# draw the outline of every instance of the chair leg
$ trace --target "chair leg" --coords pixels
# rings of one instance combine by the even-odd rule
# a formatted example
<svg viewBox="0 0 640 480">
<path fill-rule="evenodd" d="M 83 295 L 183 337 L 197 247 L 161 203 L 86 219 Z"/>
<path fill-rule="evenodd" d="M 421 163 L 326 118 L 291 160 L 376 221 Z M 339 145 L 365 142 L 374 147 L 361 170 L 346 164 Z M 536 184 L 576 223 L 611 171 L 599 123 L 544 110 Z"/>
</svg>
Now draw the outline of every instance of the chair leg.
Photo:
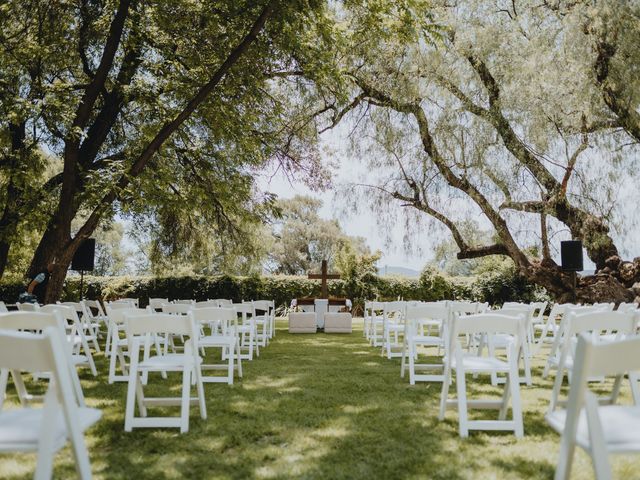
<svg viewBox="0 0 640 480">
<path fill-rule="evenodd" d="M 201 369 L 199 365 L 196 365 L 194 368 L 195 375 L 196 387 L 199 403 L 199 408 L 201 419 L 206 420 L 207 418 L 206 402 L 205 397 Z"/>
<path fill-rule="evenodd" d="M 183 370 L 182 381 L 181 411 L 180 420 L 180 432 L 184 433 L 188 432 L 189 426 L 189 417 L 190 397 L 191 379 L 192 369 L 185 366 Z"/>
<path fill-rule="evenodd" d="M 459 422 L 459 433 L 462 438 L 466 438 L 469 436 L 468 425 L 467 399 L 466 388 L 466 381 L 464 369 L 461 366 L 462 361 L 459 361 L 456 370 L 456 382 L 457 398 Z"/>
<path fill-rule="evenodd" d="M 238 368 L 238 374 L 239 378 L 243 378 L 242 366 L 242 362 L 240 346 L 240 345 L 238 340 L 236 336 L 236 356 Z"/>
<path fill-rule="evenodd" d="M 125 426 L 124 428 L 125 432 L 131 432 L 135 412 L 136 392 L 136 384 L 138 381 L 138 370 L 137 366 L 138 360 L 138 352 L 131 352 L 130 356 L 131 358 L 131 362 L 129 372 L 128 384 L 126 401 L 125 412 Z"/>
<path fill-rule="evenodd" d="M 55 393 L 50 390 L 46 393 L 43 411 L 43 421 L 41 430 L 39 434 L 37 462 L 34 480 L 48 480 L 52 478 L 53 463 L 55 451 L 55 447 L 54 442 L 55 438 L 56 414 L 56 404 L 58 404 Z"/>
<path fill-rule="evenodd" d="M 412 342 L 409 347 L 409 367 L 410 385 L 415 385 L 415 356 L 414 354 L 415 346 Z"/>
<path fill-rule="evenodd" d="M 0 372 L 0 412 L 2 409 L 6 394 L 6 390 L 8 382 L 8 377 L 9 373 L 8 369 L 1 369 Z"/>
<path fill-rule="evenodd" d="M 512 406 L 512 415 L 515 426 L 515 434 L 516 438 L 522 438 L 524 435 L 523 422 L 522 407 L 520 393 L 520 387 L 518 361 L 518 357 L 516 353 L 515 358 L 512 357 L 511 366 L 508 380 L 510 383 Z"/>
<path fill-rule="evenodd" d="M 230 386 L 231 385 L 233 384 L 234 374 L 234 345 L 232 342 L 229 346 L 222 349 L 224 353 L 225 348 L 229 349 L 230 353 L 228 356 L 228 378 L 227 382 Z"/>
</svg>

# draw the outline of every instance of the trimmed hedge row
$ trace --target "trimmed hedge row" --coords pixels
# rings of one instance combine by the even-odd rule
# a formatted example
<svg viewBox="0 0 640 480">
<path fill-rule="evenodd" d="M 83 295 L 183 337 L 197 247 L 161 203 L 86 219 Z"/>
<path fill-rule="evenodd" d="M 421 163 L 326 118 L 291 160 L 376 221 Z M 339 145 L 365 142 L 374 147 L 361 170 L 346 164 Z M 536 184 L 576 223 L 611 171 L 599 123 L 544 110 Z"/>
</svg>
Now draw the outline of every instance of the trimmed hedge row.
<svg viewBox="0 0 640 480">
<path fill-rule="evenodd" d="M 84 288 L 84 297 L 108 300 L 124 297 L 140 298 L 141 306 L 146 306 L 149 298 L 190 299 L 201 300 L 220 298 L 231 299 L 236 302 L 253 299 L 273 299 L 278 307 L 288 306 L 292 298 L 320 296 L 320 282 L 302 277 L 287 276 L 241 277 L 221 275 L 212 277 L 196 276 L 168 277 L 85 277 Z M 445 299 L 466 299 L 499 304 L 505 301 L 530 301 L 540 298 L 541 292 L 518 276 L 505 271 L 470 279 L 449 279 L 433 271 L 425 271 L 419 279 L 409 279 L 368 275 L 364 278 L 329 281 L 330 296 L 352 298 L 357 313 L 362 309 L 365 299 L 393 300 L 398 298 L 429 301 Z M 80 280 L 76 277 L 69 277 L 65 283 L 62 301 L 77 301 L 80 297 Z M 0 299 L 8 303 L 14 303 L 25 286 L 21 284 L 0 284 Z"/>
</svg>

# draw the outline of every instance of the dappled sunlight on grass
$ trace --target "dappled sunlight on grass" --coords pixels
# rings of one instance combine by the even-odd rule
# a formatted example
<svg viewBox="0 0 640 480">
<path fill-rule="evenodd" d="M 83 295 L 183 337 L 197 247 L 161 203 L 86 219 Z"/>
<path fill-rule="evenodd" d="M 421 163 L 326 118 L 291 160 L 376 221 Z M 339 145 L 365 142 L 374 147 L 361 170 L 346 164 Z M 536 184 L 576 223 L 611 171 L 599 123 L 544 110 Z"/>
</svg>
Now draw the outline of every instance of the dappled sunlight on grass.
<svg viewBox="0 0 640 480">
<path fill-rule="evenodd" d="M 465 441 L 458 437 L 457 411 L 449 410 L 443 423 L 437 419 L 441 384 L 423 382 L 413 386 L 400 377 L 400 359 L 389 360 L 380 356 L 380 349 L 369 347 L 357 327 L 352 335 L 288 335 L 281 319 L 276 339 L 253 362 L 243 362 L 244 378 L 233 384 L 205 384 L 208 419 L 201 421 L 197 407 L 191 409 L 190 432 L 181 436 L 177 429 L 137 429 L 130 433 L 123 432 L 126 383 L 106 384 L 107 365 L 103 353 L 95 357 L 101 375 L 96 379 L 85 371 L 81 373 L 87 403 L 103 409 L 103 419 L 86 433 L 95 478 L 112 479 L 172 478 L 355 479 L 435 478 L 439 479 L 518 478 L 548 479 L 553 476 L 560 439 L 544 422 L 553 379 L 542 380 L 539 360 L 534 366 L 534 386 L 521 388 L 524 407 L 525 439 L 518 440 L 510 433 L 473 432 Z M 0 455 L 0 479 L 31 478 L 36 455 Z M 174 395 L 180 392 L 180 375 L 170 374 L 167 382 L 154 374 L 146 388 L 149 395 Z M 503 387 L 492 387 L 487 376 L 468 381 L 469 397 L 499 397 Z M 634 456 L 613 461 L 618 478 L 639 478 L 640 463 Z M 67 478 L 75 476 L 71 450 L 67 447 L 56 457 L 55 478 Z M 593 478 L 590 461 L 582 451 L 577 453 L 573 478 Z M 495 412 L 471 412 L 471 418 L 490 418 Z M 178 408 L 153 409 L 163 414 L 178 415 Z M 15 405 L 16 397 L 11 388 L 7 403 Z M 210 352 L 208 361 L 220 355 Z M 435 354 L 429 361 L 437 361 Z"/>
</svg>

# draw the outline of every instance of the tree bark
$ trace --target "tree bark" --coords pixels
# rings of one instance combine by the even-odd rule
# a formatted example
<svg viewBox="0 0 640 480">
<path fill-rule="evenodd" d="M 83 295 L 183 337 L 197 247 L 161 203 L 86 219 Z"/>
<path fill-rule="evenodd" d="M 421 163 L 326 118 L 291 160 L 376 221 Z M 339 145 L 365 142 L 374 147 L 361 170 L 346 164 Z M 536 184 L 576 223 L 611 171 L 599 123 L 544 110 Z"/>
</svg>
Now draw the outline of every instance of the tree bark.
<svg viewBox="0 0 640 480">
<path fill-rule="evenodd" d="M 5 204 L 0 222 L 0 278 L 2 278 L 7 266 L 9 254 L 19 219 L 18 208 L 17 204 L 20 196 L 24 193 L 15 180 L 15 176 L 18 174 L 17 170 L 25 158 L 26 153 L 25 149 L 26 129 L 25 121 L 18 124 L 14 123 L 10 123 L 8 128 L 11 139 L 11 152 L 8 161 L 8 182 L 6 190 L 6 199 Z"/>
</svg>

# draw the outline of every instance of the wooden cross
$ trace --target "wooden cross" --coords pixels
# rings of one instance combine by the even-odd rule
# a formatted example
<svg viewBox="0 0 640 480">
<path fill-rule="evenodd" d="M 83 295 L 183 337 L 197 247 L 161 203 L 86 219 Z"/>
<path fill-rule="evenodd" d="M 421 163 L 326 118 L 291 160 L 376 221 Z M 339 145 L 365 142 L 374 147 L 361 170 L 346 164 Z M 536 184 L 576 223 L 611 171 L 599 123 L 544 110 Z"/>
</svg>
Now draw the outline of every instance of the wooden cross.
<svg viewBox="0 0 640 480">
<path fill-rule="evenodd" d="M 335 274 L 327 274 L 327 261 L 322 259 L 321 274 L 308 274 L 308 279 L 321 279 L 321 298 L 328 299 L 328 292 L 327 279 L 339 279 L 341 275 Z"/>
</svg>

